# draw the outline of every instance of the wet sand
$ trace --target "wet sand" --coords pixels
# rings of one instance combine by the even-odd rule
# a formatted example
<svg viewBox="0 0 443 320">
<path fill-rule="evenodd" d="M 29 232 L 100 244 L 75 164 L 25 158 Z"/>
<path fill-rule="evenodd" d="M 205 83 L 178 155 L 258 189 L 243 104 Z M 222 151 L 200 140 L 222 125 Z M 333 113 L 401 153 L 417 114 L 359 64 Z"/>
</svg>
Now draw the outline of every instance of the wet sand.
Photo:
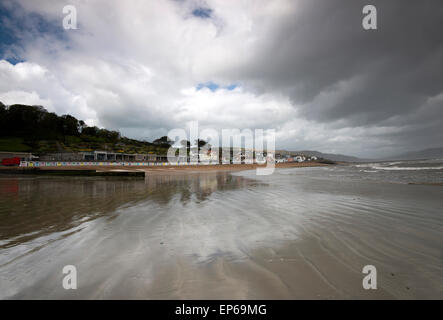
<svg viewBox="0 0 443 320">
<path fill-rule="evenodd" d="M 272 176 L 256 177 L 254 171 L 236 172 L 176 172 L 170 174 L 160 170 L 143 180 L 119 179 L 35 177 L 4 177 L 0 179 L 0 227 L 0 298 L 35 299 L 340 299 L 380 299 L 443 298 L 443 253 L 440 243 L 443 226 L 441 214 L 441 188 L 421 185 L 399 185 L 329 178 L 330 167 L 320 168 L 293 168 L 279 169 Z M 78 272 L 78 290 L 64 290 L 61 285 L 63 276 L 61 269 L 68 264 L 76 265 Z M 364 290 L 362 286 L 362 267 L 369 264 L 376 265 L 378 273 L 378 290 Z"/>
</svg>

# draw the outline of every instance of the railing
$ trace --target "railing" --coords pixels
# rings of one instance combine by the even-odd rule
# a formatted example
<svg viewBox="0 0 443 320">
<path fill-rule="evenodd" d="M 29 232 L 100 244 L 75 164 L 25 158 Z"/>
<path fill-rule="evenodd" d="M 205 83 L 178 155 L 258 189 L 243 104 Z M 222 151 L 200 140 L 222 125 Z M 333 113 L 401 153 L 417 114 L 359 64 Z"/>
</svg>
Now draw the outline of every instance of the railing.
<svg viewBox="0 0 443 320">
<path fill-rule="evenodd" d="M 20 167 L 61 167 L 84 166 L 169 166 L 204 165 L 213 165 L 224 164 L 217 161 L 201 162 L 200 163 L 196 162 L 138 162 L 117 162 L 95 161 L 33 161 L 20 161 Z"/>
</svg>

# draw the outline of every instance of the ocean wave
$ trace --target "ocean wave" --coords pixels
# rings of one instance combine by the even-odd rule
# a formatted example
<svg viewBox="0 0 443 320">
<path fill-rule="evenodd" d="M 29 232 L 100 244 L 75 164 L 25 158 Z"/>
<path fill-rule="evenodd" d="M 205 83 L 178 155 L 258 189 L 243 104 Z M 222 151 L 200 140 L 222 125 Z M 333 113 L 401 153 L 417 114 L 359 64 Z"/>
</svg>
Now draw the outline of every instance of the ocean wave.
<svg viewBox="0 0 443 320">
<path fill-rule="evenodd" d="M 382 164 L 387 166 L 391 166 L 396 165 L 401 163 L 403 162 L 398 161 L 396 162 L 392 162 L 374 163 L 369 163 L 354 165 L 354 167 L 359 168 L 373 168 L 375 166 Z"/>
<path fill-rule="evenodd" d="M 372 168 L 378 170 L 387 170 L 398 171 L 402 170 L 406 171 L 419 170 L 443 170 L 443 166 L 437 167 L 399 167 L 395 166 L 391 167 L 375 166 L 374 166 L 370 168 Z"/>
</svg>

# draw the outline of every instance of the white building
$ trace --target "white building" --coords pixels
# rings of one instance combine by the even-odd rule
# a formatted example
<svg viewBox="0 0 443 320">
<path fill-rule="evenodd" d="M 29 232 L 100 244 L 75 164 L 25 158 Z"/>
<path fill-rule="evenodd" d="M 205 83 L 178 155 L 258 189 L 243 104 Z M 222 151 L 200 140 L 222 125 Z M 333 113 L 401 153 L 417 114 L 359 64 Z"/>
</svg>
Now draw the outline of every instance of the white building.
<svg viewBox="0 0 443 320">
<path fill-rule="evenodd" d="M 295 159 L 295 161 L 299 162 L 303 162 L 307 159 L 303 156 L 296 156 Z"/>
</svg>

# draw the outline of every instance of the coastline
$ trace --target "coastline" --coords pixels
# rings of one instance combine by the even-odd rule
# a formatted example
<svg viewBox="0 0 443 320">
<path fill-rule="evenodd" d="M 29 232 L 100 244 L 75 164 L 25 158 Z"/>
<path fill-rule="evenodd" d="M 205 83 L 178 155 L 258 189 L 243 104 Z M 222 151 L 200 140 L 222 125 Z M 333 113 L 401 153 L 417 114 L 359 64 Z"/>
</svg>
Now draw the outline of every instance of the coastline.
<svg viewBox="0 0 443 320">
<path fill-rule="evenodd" d="M 256 176 L 254 170 L 233 174 L 239 170 L 251 169 L 252 165 L 200 166 L 186 168 L 151 167 L 145 179 L 145 171 L 133 172 L 142 178 L 114 178 L 52 177 L 5 175 L 0 178 L 2 236 L 0 242 L 2 299 L 228 299 L 422 299 L 442 297 L 440 265 L 441 213 L 441 192 L 438 188 L 360 179 L 344 178 L 359 171 L 352 166 L 329 166 L 327 171 L 309 169 L 314 163 L 279 163 L 276 168 L 307 167 L 303 170 L 278 170 L 266 177 Z M 60 272 L 68 263 L 77 266 L 82 281 L 78 291 L 64 290 L 60 283 Z M 379 277 L 378 290 L 363 290 L 362 284 L 364 265 L 375 265 Z M 64 172 L 60 168 L 41 172 Z"/>
<path fill-rule="evenodd" d="M 129 176 L 142 177 L 146 173 L 155 173 L 194 172 L 207 172 L 228 171 L 233 172 L 238 171 L 253 170 L 257 168 L 265 168 L 265 165 L 251 164 L 228 164 L 222 165 L 200 165 L 164 166 L 160 165 L 156 166 L 117 166 L 113 165 L 93 166 L 69 166 L 57 167 L 59 166 L 33 168 L 25 167 L 12 167 L 0 166 L 0 174 L 25 174 L 48 175 L 90 176 Z M 312 167 L 327 166 L 333 165 L 317 162 L 293 162 L 291 163 L 276 163 L 274 168 Z"/>
</svg>

